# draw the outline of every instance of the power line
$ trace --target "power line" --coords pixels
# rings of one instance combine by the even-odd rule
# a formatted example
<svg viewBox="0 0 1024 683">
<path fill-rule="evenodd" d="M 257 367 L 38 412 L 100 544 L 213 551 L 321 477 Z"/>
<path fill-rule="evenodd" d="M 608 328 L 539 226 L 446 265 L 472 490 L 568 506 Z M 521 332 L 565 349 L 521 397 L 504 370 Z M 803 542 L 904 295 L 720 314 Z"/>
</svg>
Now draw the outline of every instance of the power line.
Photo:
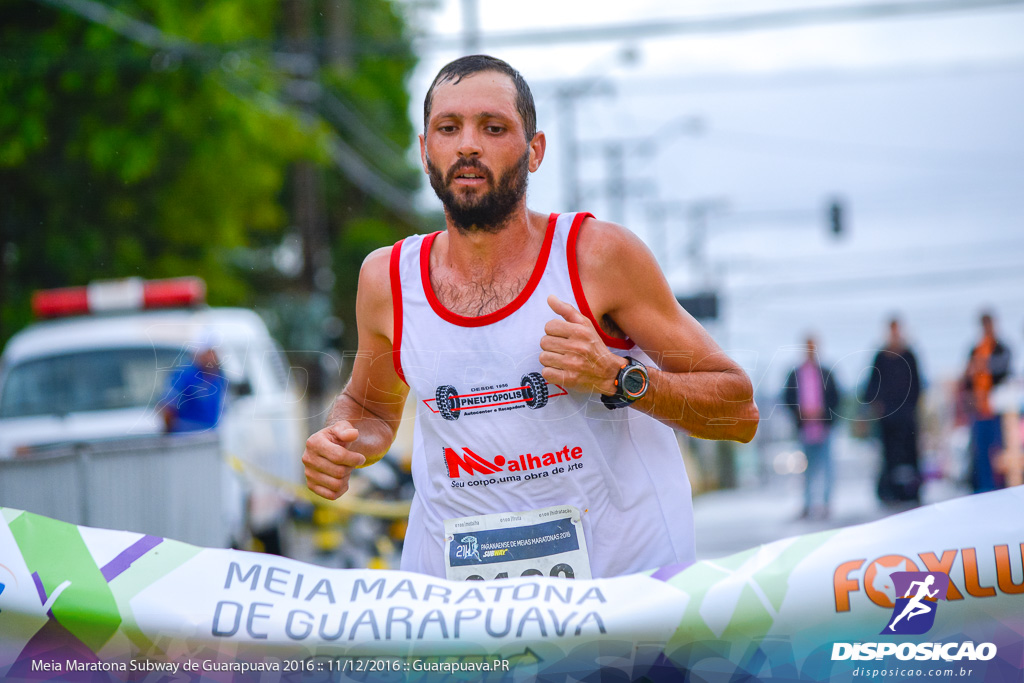
<svg viewBox="0 0 1024 683">
<path fill-rule="evenodd" d="M 790 28 L 813 25 L 896 19 L 1005 8 L 1016 8 L 1024 6 L 1024 0 L 924 0 L 917 2 L 885 2 L 828 7 L 813 7 L 739 15 L 681 19 L 660 19 L 629 24 L 483 33 L 479 37 L 480 43 L 489 47 L 515 47 L 603 41 L 615 41 L 672 36 Z M 463 36 L 459 34 L 426 35 L 413 40 L 420 50 L 457 50 L 463 47 Z"/>
<path fill-rule="evenodd" d="M 796 155 L 815 158 L 834 158 L 839 152 L 845 162 L 855 161 L 890 165 L 896 163 L 922 164 L 932 166 L 939 163 L 975 164 L 995 161 L 1020 162 L 1021 154 L 1010 151 L 992 150 L 960 150 L 888 145 L 759 133 L 714 127 L 705 139 L 709 145 L 724 147 L 738 147 L 746 151 L 759 147 L 764 150 L 782 151 L 789 157 Z"/>
<path fill-rule="evenodd" d="M 154 49 L 195 54 L 203 53 L 195 44 L 180 38 L 170 36 L 154 26 L 135 19 L 115 9 L 94 0 L 36 0 L 63 10 L 69 11 L 94 23 L 103 25 L 134 42 Z"/>
<path fill-rule="evenodd" d="M 1017 251 L 1024 254 L 1024 239 L 1001 239 L 957 244 L 926 244 L 893 248 L 854 251 L 847 249 L 840 255 L 844 264 L 862 261 L 877 263 L 884 259 L 890 259 L 899 262 L 921 263 L 927 260 L 939 260 L 954 257 L 962 261 L 971 257 L 990 259 L 994 253 L 1004 257 Z M 757 272 L 761 274 L 783 273 L 797 271 L 805 271 L 816 268 L 832 268 L 824 263 L 822 255 L 801 255 L 803 256 L 760 258 L 729 256 L 728 261 L 729 272 Z"/>
<path fill-rule="evenodd" d="M 154 26 L 138 20 L 95 0 L 36 0 L 54 7 L 77 15 L 89 21 L 106 27 L 131 41 L 149 48 L 181 56 L 197 57 L 206 60 L 215 60 L 223 65 L 223 57 L 234 54 L 236 63 L 243 58 L 239 53 L 214 46 L 198 44 L 182 38 L 171 36 Z M 389 180 L 370 167 L 360 155 L 335 135 L 329 140 L 328 151 L 330 158 L 352 183 L 393 211 L 409 220 L 414 220 L 415 212 L 407 191 L 396 186 Z M 236 95 L 245 99 L 251 99 L 253 92 L 243 94 L 243 90 L 254 91 L 259 98 L 270 98 L 274 104 L 291 112 L 301 118 L 308 118 L 310 114 L 297 110 L 294 106 L 256 88 L 236 77 L 230 77 L 223 80 Z M 334 115 L 335 119 L 352 125 L 357 116 L 341 104 L 340 100 L 329 100 L 324 103 Z M 363 125 L 357 127 L 357 132 L 366 132 L 370 127 Z M 324 88 L 317 88 L 317 98 L 324 92 Z"/>
<path fill-rule="evenodd" d="M 785 282 L 770 284 L 763 283 L 731 284 L 726 289 L 751 296 L 816 296 L 857 295 L 880 289 L 888 290 L 894 287 L 926 287 L 931 288 L 957 286 L 962 287 L 965 281 L 975 285 L 983 281 L 1011 279 L 1024 277 L 1024 273 L 1018 265 L 986 266 L 957 269 L 945 269 L 893 275 L 879 274 L 868 276 Z"/>
<path fill-rule="evenodd" d="M 633 77 L 616 81 L 616 88 L 621 94 L 633 97 L 646 96 L 657 97 L 715 93 L 746 92 L 751 90 L 797 88 L 848 87 L 869 83 L 884 83 L 941 78 L 945 80 L 969 78 L 980 76 L 1019 76 L 1024 70 L 1024 60 L 1011 59 L 1007 60 L 949 62 L 915 66 L 858 67 L 846 69 L 804 69 L 765 73 L 741 73 L 737 72 L 709 73 L 677 76 Z M 557 86 L 557 82 L 538 81 L 530 86 L 536 97 Z"/>
</svg>

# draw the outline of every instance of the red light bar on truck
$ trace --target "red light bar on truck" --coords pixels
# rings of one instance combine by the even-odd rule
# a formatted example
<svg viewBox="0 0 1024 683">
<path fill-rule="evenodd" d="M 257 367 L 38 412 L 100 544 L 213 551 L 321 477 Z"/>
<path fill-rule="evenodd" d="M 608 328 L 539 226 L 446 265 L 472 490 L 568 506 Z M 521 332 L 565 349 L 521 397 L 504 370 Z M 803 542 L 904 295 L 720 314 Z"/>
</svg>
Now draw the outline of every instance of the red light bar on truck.
<svg viewBox="0 0 1024 683">
<path fill-rule="evenodd" d="M 76 315 L 148 309 L 196 306 L 205 302 L 206 287 L 204 281 L 196 276 L 148 281 L 139 278 L 95 282 L 83 287 L 73 287 L 36 291 L 32 298 L 32 309 L 35 316 L 41 318 L 52 318 Z"/>
</svg>

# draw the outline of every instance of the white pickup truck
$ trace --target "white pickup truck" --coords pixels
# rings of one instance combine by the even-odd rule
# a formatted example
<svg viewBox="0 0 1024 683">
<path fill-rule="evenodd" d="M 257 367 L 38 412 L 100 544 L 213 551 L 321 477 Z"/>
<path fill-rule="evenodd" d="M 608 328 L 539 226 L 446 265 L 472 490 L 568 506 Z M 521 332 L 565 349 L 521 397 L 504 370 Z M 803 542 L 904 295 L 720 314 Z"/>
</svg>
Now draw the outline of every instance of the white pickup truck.
<svg viewBox="0 0 1024 683">
<path fill-rule="evenodd" d="M 228 542 L 244 545 L 248 532 L 273 547 L 290 503 L 273 481 L 301 482 L 302 425 L 299 398 L 289 384 L 289 370 L 283 356 L 260 317 L 249 309 L 205 307 L 205 284 L 196 277 L 151 281 L 133 279 L 98 283 L 84 287 L 37 292 L 32 304 L 39 321 L 13 335 L 0 358 L 0 459 L 31 459 L 33 452 L 55 444 L 123 440 L 163 434 L 165 424 L 157 408 L 175 369 L 190 361 L 198 338 L 212 339 L 230 388 L 217 430 L 225 462 L 222 510 L 232 531 Z M 226 465 L 232 455 L 244 464 L 241 473 Z"/>
</svg>

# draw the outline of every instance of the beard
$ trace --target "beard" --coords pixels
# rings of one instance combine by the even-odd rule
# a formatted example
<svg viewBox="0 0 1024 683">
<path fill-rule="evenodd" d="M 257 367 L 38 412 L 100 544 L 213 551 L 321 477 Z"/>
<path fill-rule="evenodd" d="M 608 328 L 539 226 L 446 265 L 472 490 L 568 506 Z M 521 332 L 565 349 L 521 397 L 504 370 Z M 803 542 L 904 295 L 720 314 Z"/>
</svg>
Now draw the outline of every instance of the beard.
<svg viewBox="0 0 1024 683">
<path fill-rule="evenodd" d="M 464 232 L 476 231 L 495 234 L 504 228 L 525 195 L 528 181 L 529 165 L 529 149 L 494 183 L 490 170 L 478 163 L 463 159 L 455 163 L 443 176 L 441 170 L 427 158 L 430 184 L 443 205 L 447 217 L 458 230 Z M 479 175 L 483 175 L 491 188 L 481 196 L 456 194 L 451 185 L 456 175 L 464 169 L 472 169 Z"/>
</svg>

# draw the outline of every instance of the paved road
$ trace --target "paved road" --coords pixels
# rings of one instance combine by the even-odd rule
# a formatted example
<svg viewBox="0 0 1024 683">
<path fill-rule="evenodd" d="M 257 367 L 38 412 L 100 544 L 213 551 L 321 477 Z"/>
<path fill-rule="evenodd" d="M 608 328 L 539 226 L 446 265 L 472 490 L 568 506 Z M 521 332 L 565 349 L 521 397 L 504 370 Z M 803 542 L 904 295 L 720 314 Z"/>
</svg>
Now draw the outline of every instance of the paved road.
<svg viewBox="0 0 1024 683">
<path fill-rule="evenodd" d="M 787 537 L 869 522 L 909 509 L 884 506 L 875 497 L 875 483 L 877 455 L 869 444 L 846 440 L 837 442 L 835 450 L 836 475 L 831 516 L 826 520 L 809 520 L 797 519 L 803 507 L 803 474 L 778 475 L 773 473 L 765 482 L 736 489 L 710 492 L 697 497 L 694 502 L 697 560 L 717 558 Z M 923 504 L 929 504 L 967 494 L 966 490 L 946 480 L 927 481 L 922 490 Z"/>
</svg>

